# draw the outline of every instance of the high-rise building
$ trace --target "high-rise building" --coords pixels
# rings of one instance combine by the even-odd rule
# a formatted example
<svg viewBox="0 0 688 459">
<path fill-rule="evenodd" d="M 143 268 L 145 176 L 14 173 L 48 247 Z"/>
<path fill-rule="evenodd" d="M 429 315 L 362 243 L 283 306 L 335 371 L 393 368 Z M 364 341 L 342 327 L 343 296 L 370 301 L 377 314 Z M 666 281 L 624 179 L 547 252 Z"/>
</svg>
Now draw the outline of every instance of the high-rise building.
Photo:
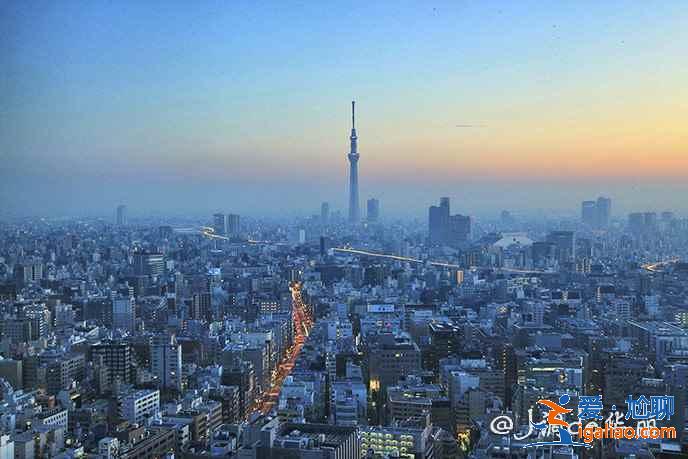
<svg viewBox="0 0 688 459">
<path fill-rule="evenodd" d="M 0 322 L 2 330 L 2 335 L 4 339 L 8 339 L 12 343 L 25 343 L 37 338 L 37 334 L 33 329 L 32 320 L 28 318 L 12 319 L 14 318 L 8 318 L 1 321 Z"/>
<path fill-rule="evenodd" d="M 22 361 L 23 381 L 23 390 L 34 390 L 40 388 L 46 388 L 47 365 L 43 362 L 39 356 L 34 355 L 32 356 L 28 355 L 23 357 Z"/>
<path fill-rule="evenodd" d="M 357 135 L 355 127 L 355 101 L 352 101 L 352 126 L 350 138 L 350 153 L 347 155 L 350 163 L 349 184 L 349 221 L 352 223 L 358 223 L 360 219 L 358 177 L 358 168 L 359 154 L 357 150 Z"/>
<path fill-rule="evenodd" d="M 636 212 L 628 215 L 628 227 L 631 232 L 638 235 L 640 234 L 649 233 L 657 229 L 657 214 L 654 212 Z"/>
<path fill-rule="evenodd" d="M 159 414 L 160 410 L 160 391 L 148 389 L 146 390 L 140 390 L 126 395 L 120 398 L 119 403 L 119 416 L 133 424 L 143 425 Z"/>
<path fill-rule="evenodd" d="M 49 334 L 53 323 L 52 314 L 45 304 L 32 304 L 24 307 L 22 311 L 22 316 L 30 320 L 31 324 L 32 339 L 38 339 L 42 337 L 47 337 Z"/>
<path fill-rule="evenodd" d="M 446 214 L 448 215 L 450 212 L 450 198 L 448 197 L 441 197 L 440 200 L 440 207 L 444 209 L 446 209 Z"/>
<path fill-rule="evenodd" d="M 428 414 L 432 424 L 451 431 L 455 428 L 453 420 L 454 414 L 451 409 L 450 401 L 441 385 L 424 383 L 419 376 L 409 375 L 406 379 L 395 386 L 388 388 L 387 395 L 387 425 L 402 424 L 410 421 L 418 425 L 426 424 Z"/>
<path fill-rule="evenodd" d="M 17 286 L 22 287 L 26 285 L 39 282 L 43 277 L 43 264 L 41 260 L 37 258 L 32 259 L 27 259 L 15 265 L 14 270 L 15 279 Z"/>
<path fill-rule="evenodd" d="M 429 238 L 431 243 L 445 243 L 448 238 L 448 229 L 450 213 L 450 204 L 448 196 L 440 199 L 440 206 L 431 206 L 429 209 Z"/>
<path fill-rule="evenodd" d="M 47 355 L 42 355 L 41 359 L 46 365 L 46 383 L 48 393 L 57 394 L 60 390 L 67 389 L 72 386 L 73 382 L 82 380 L 84 376 L 85 362 L 85 358 L 84 354 L 76 353 L 66 355 L 62 354 L 52 355 L 48 353 Z"/>
<path fill-rule="evenodd" d="M 215 213 L 213 216 L 213 227 L 215 234 L 221 235 L 225 235 L 227 233 L 226 222 L 226 218 L 225 214 L 221 213 Z"/>
<path fill-rule="evenodd" d="M 643 232 L 644 228 L 644 217 L 643 213 L 635 212 L 628 215 L 628 227 L 631 232 L 635 234 L 639 234 Z"/>
<path fill-rule="evenodd" d="M 596 203 L 597 211 L 597 227 L 601 229 L 607 228 L 609 225 L 611 217 L 612 205 L 611 199 L 605 197 L 599 196 Z"/>
<path fill-rule="evenodd" d="M 120 298 L 112 299 L 112 308 L 113 328 L 133 332 L 135 327 L 135 314 L 134 310 L 133 297 L 124 297 Z"/>
<path fill-rule="evenodd" d="M 366 217 L 369 222 L 377 222 L 380 218 L 380 201 L 374 198 L 369 198 L 367 204 L 367 209 Z"/>
<path fill-rule="evenodd" d="M 330 207 L 328 202 L 323 202 L 321 205 L 321 212 L 320 210 L 321 222 L 323 224 L 328 224 L 329 222 Z"/>
<path fill-rule="evenodd" d="M 581 219 L 584 224 L 593 227 L 597 226 L 597 205 L 596 201 L 583 201 L 581 205 Z"/>
<path fill-rule="evenodd" d="M 429 241 L 431 243 L 438 243 L 442 242 L 442 217 L 441 208 L 438 206 L 429 206 L 428 217 Z"/>
<path fill-rule="evenodd" d="M 240 402 L 239 393 L 240 391 L 238 386 L 226 386 L 222 385 L 219 387 L 210 389 L 209 394 L 209 399 L 221 402 L 222 416 L 223 422 L 230 424 L 239 422 L 241 420 L 240 411 Z"/>
<path fill-rule="evenodd" d="M 161 239 L 169 239 L 173 237 L 174 231 L 172 227 L 168 225 L 162 225 L 158 227 L 158 234 Z"/>
<path fill-rule="evenodd" d="M 302 228 L 298 229 L 297 239 L 299 244 L 305 244 L 306 242 L 306 232 L 305 228 Z"/>
<path fill-rule="evenodd" d="M 92 360 L 95 362 L 101 361 L 109 369 L 108 374 L 110 384 L 116 381 L 124 383 L 132 383 L 132 349 L 128 343 L 112 341 L 105 341 L 91 347 Z"/>
<path fill-rule="evenodd" d="M 434 322 L 429 324 L 429 331 L 430 343 L 427 354 L 427 366 L 434 371 L 438 371 L 440 359 L 455 355 L 461 355 L 464 343 L 464 336 L 462 327 L 457 325 L 440 322 Z"/>
<path fill-rule="evenodd" d="M 656 212 L 646 212 L 643 214 L 644 220 L 645 229 L 651 231 L 657 228 L 657 216 Z"/>
<path fill-rule="evenodd" d="M 336 426 L 325 424 L 306 423 L 302 424 L 292 423 L 276 423 L 273 431 L 269 433 L 271 439 L 275 439 L 267 446 L 269 450 L 264 457 L 301 459 L 314 458 L 359 459 L 361 456 L 359 436 L 357 426 Z M 263 431 L 268 430 L 263 427 Z"/>
<path fill-rule="evenodd" d="M 581 205 L 581 219 L 584 224 L 593 229 L 604 229 L 608 228 L 611 216 L 611 199 L 599 196 L 596 201 L 590 200 L 583 201 Z"/>
<path fill-rule="evenodd" d="M 138 276 L 151 276 L 158 277 L 164 274 L 165 263 L 164 262 L 164 255 L 161 253 L 157 253 L 142 251 L 133 253 L 134 272 Z"/>
<path fill-rule="evenodd" d="M 572 231 L 553 231 L 547 235 L 547 242 L 554 244 L 557 248 L 557 257 L 560 264 L 571 262 L 575 260 L 575 233 Z"/>
<path fill-rule="evenodd" d="M 14 441 L 12 440 L 12 436 L 4 434 L 0 435 L 0 459 L 12 459 L 15 457 L 14 448 Z"/>
<path fill-rule="evenodd" d="M 189 317 L 194 320 L 202 320 L 206 319 L 211 311 L 211 296 L 210 292 L 198 292 L 193 294 L 189 312 Z"/>
<path fill-rule="evenodd" d="M 99 457 L 106 459 L 116 459 L 118 456 L 119 445 L 119 441 L 117 438 L 109 437 L 105 437 L 100 439 L 98 443 L 98 449 Z"/>
<path fill-rule="evenodd" d="M 239 388 L 239 414 L 242 419 L 249 414 L 248 410 L 255 397 L 256 384 L 253 366 L 250 362 L 244 361 L 238 358 L 233 358 L 227 362 L 223 362 L 223 369 L 221 379 L 222 385 L 229 386 L 235 386 Z"/>
<path fill-rule="evenodd" d="M 173 389 L 181 392 L 182 388 L 182 350 L 181 345 L 177 342 L 175 336 L 155 336 L 151 345 L 151 372 L 156 376 L 161 387 L 167 389 Z"/>
<path fill-rule="evenodd" d="M 418 346 L 407 333 L 393 334 L 377 334 L 371 342 L 369 356 L 370 387 L 374 389 L 381 387 L 385 388 L 397 384 L 403 378 L 410 374 L 417 374 L 421 368 L 421 354 Z"/>
<path fill-rule="evenodd" d="M 449 244 L 461 244 L 466 242 L 470 239 L 471 229 L 471 220 L 469 216 L 465 216 L 460 214 L 450 216 L 449 222 L 449 231 L 448 240 Z"/>
<path fill-rule="evenodd" d="M 441 197 L 439 206 L 431 206 L 429 209 L 429 217 L 428 221 L 429 229 L 429 241 L 433 244 L 444 244 L 452 246 L 462 245 L 470 239 L 471 227 L 471 218 L 460 214 L 450 215 L 450 201 L 448 197 Z"/>
<path fill-rule="evenodd" d="M 126 205 L 119 205 L 116 210 L 116 218 L 117 226 L 126 226 L 127 224 L 127 209 Z"/>
<path fill-rule="evenodd" d="M 237 214 L 227 214 L 227 235 L 235 237 L 239 236 L 241 232 L 240 223 L 240 216 Z"/>
<path fill-rule="evenodd" d="M 15 390 L 21 389 L 23 385 L 23 373 L 22 360 L 1 359 L 0 362 L 0 376 L 10 383 Z"/>
<path fill-rule="evenodd" d="M 331 242 L 329 238 L 325 236 L 321 236 L 319 240 L 320 254 L 323 258 L 327 253 L 330 247 L 331 243 Z"/>
<path fill-rule="evenodd" d="M 673 211 L 663 211 L 661 214 L 661 221 L 665 223 L 668 222 L 670 222 L 675 219 L 675 215 Z"/>
<path fill-rule="evenodd" d="M 555 243 L 544 241 L 537 241 L 532 244 L 530 251 L 533 267 L 542 269 L 551 266 L 557 258 L 557 247 Z"/>
</svg>

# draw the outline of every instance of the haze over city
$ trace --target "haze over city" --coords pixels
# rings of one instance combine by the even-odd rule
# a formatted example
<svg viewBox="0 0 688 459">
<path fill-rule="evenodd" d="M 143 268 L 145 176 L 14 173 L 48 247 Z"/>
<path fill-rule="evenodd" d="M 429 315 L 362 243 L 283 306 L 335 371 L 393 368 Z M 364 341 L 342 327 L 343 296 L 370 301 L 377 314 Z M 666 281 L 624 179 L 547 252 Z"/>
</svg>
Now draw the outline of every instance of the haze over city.
<svg viewBox="0 0 688 459">
<path fill-rule="evenodd" d="M 688 1 L 567 1 L 303 2 L 100 0 L 0 0 L 0 459 L 688 459 L 688 53 Z"/>
<path fill-rule="evenodd" d="M 508 208 L 527 213 L 538 209 L 571 211 L 590 194 L 613 195 L 618 211 L 686 209 L 688 95 L 687 91 L 688 13 L 684 2 L 609 2 L 466 2 L 349 4 L 218 2 L 152 4 L 147 2 L 5 2 L 0 8 L 0 67 L 4 68 L 0 93 L 3 105 L 0 135 L 2 212 L 11 215 L 102 215 L 121 202 L 129 202 L 130 214 L 209 212 L 230 205 L 242 214 L 310 214 L 323 199 L 345 212 L 350 99 L 358 102 L 360 199 L 376 196 L 384 202 L 386 216 L 419 216 L 440 195 L 451 196 L 465 212 L 478 215 Z"/>
</svg>

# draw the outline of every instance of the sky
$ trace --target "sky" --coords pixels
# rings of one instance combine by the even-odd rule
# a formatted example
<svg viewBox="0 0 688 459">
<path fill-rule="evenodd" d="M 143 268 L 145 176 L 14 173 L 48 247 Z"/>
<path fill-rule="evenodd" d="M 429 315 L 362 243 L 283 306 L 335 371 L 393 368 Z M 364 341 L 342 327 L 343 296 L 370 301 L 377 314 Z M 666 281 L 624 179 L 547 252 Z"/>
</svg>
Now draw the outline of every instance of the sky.
<svg viewBox="0 0 688 459">
<path fill-rule="evenodd" d="M 424 217 L 427 207 L 441 196 L 452 196 L 454 211 L 477 215 L 507 210 L 527 212 L 545 208 L 577 213 L 582 199 L 612 196 L 615 212 L 670 209 L 688 213 L 688 8 L 685 1 L 567 1 L 338 2 L 86 1 L 0 1 L 0 214 L 23 215 L 112 214 L 117 203 L 127 204 L 132 215 L 226 211 L 250 215 L 316 213 L 322 200 L 346 212 L 350 100 L 356 99 L 361 198 L 378 197 L 384 214 Z"/>
</svg>

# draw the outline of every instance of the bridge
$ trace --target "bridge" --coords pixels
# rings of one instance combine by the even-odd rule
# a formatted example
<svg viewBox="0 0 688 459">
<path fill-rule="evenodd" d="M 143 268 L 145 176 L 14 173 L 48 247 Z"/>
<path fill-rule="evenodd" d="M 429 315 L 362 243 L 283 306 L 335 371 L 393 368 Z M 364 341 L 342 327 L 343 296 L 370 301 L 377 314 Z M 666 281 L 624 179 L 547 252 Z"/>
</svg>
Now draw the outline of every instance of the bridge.
<svg viewBox="0 0 688 459">
<path fill-rule="evenodd" d="M 331 249 L 336 252 L 346 253 L 364 256 L 384 258 L 399 261 L 422 264 L 426 264 L 443 268 L 460 269 L 466 269 L 459 265 L 445 262 L 424 260 L 416 258 L 402 256 L 352 248 L 348 247 L 343 247 Z M 533 270 L 513 268 L 479 267 L 473 267 L 479 269 L 489 269 L 497 271 L 521 274 L 540 274 L 547 273 L 547 271 L 541 270 Z"/>
<path fill-rule="evenodd" d="M 675 257 L 670 259 L 662 261 L 647 263 L 641 265 L 641 268 L 653 273 L 660 273 L 665 271 L 667 267 L 680 261 L 679 257 Z"/>
<path fill-rule="evenodd" d="M 185 234 L 199 234 L 210 239 L 217 240 L 226 240 L 230 242 L 231 238 L 216 233 L 214 228 L 205 226 L 199 228 L 195 227 L 187 228 L 174 228 L 174 232 Z M 278 242 L 266 241 L 247 239 L 238 242 L 253 244 L 281 244 Z"/>
</svg>

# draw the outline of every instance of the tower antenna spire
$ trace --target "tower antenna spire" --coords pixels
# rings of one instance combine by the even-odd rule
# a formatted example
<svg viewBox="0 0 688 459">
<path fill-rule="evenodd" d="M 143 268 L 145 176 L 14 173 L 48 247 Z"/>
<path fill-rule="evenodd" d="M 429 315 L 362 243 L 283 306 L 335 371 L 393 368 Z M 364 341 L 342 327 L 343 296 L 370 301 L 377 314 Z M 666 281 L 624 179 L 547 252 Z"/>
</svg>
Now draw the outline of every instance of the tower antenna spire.
<svg viewBox="0 0 688 459">
<path fill-rule="evenodd" d="M 352 101 L 352 129 L 355 129 L 355 101 Z"/>
<path fill-rule="evenodd" d="M 359 154 L 357 150 L 357 136 L 355 126 L 355 102 L 353 99 L 351 103 L 352 109 L 352 127 L 350 137 L 350 151 L 348 155 L 348 159 L 350 164 L 349 181 L 349 221 L 352 223 L 358 223 L 360 219 L 359 199 L 358 180 L 358 168 Z"/>
</svg>

